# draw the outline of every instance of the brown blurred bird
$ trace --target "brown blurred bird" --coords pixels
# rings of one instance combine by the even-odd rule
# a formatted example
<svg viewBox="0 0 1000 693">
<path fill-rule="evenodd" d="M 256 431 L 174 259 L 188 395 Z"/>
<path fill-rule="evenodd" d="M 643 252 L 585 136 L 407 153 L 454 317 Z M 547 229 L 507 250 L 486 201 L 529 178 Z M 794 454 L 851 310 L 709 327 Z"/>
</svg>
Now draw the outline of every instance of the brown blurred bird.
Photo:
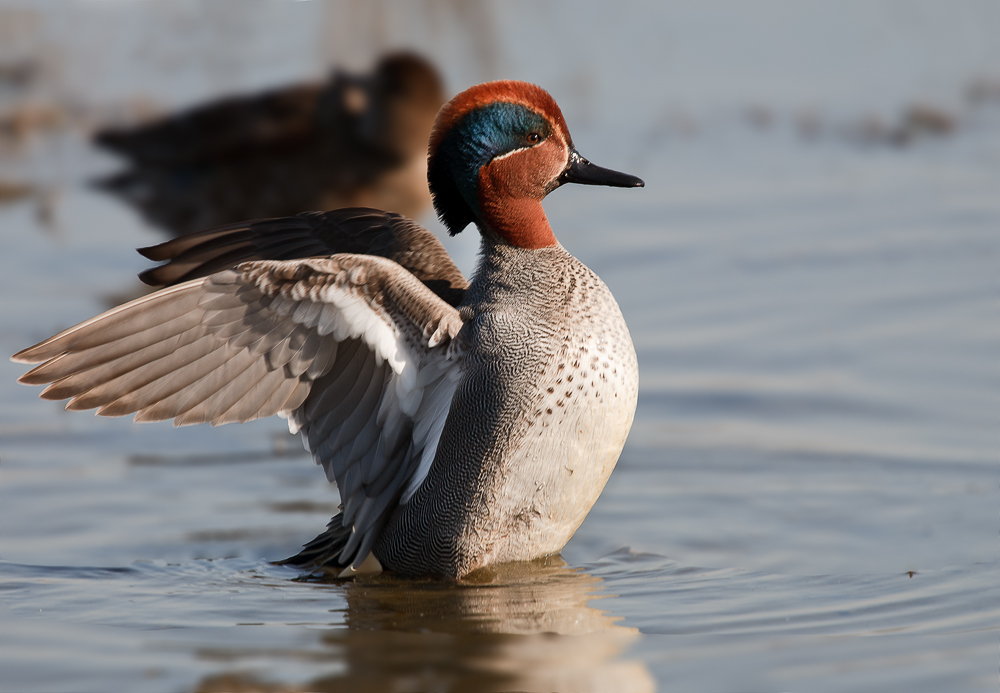
<svg viewBox="0 0 1000 693">
<path fill-rule="evenodd" d="M 381 58 L 372 74 L 359 76 L 336 71 L 327 82 L 297 85 L 256 95 L 226 98 L 138 128 L 98 131 L 94 142 L 127 158 L 132 168 L 98 181 L 97 185 L 120 196 L 139 209 L 151 224 L 178 235 L 246 219 L 288 216 L 306 210 L 326 210 L 356 206 L 373 207 L 418 218 L 430 205 L 426 174 L 426 146 L 435 116 L 444 101 L 443 83 L 433 65 L 413 53 L 394 53 Z"/>
</svg>

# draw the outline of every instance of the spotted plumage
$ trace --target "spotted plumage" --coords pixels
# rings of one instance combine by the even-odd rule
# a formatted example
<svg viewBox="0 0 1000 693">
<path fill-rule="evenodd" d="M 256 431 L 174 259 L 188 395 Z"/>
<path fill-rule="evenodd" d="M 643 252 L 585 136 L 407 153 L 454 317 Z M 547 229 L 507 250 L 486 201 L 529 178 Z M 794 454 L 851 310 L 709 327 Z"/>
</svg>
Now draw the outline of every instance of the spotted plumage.
<svg viewBox="0 0 1000 693">
<path fill-rule="evenodd" d="M 285 417 L 340 491 L 343 507 L 324 532 L 287 563 L 345 572 L 379 566 L 405 574 L 456 578 L 497 562 L 532 559 L 559 551 L 587 515 L 615 466 L 631 425 L 637 398 L 637 360 L 622 313 L 604 282 L 557 243 L 540 201 L 563 182 L 635 187 L 643 184 L 638 178 L 594 166 L 577 154 L 560 110 L 548 94 L 534 85 L 510 81 L 484 84 L 462 93 L 440 111 L 431 139 L 428 178 L 436 210 L 452 234 L 475 222 L 482 236 L 482 259 L 471 282 L 466 282 L 431 234 L 401 216 L 363 208 L 226 226 L 144 250 L 148 258 L 168 261 L 143 277 L 166 288 L 90 320 L 15 355 L 14 361 L 41 364 L 20 379 L 27 384 L 51 383 L 41 396 L 107 415 L 135 414 L 138 421 L 173 419 L 175 424 L 239 422 L 277 413 Z"/>
</svg>

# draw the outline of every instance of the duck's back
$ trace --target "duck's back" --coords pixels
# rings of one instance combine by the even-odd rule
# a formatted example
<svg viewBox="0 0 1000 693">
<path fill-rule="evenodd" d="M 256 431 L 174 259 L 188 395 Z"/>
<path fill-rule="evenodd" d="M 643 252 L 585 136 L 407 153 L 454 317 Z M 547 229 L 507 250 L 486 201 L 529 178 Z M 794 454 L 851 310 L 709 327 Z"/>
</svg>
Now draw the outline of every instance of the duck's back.
<svg viewBox="0 0 1000 693">
<path fill-rule="evenodd" d="M 617 303 L 600 278 L 558 245 L 534 251 L 487 242 L 482 263 L 463 304 L 468 320 L 462 334 L 467 348 L 466 370 L 457 391 L 431 470 L 416 494 L 395 513 L 375 553 L 387 568 L 458 576 L 486 564 L 511 560 L 524 560 L 556 552 L 566 543 L 597 499 L 617 461 L 633 419 L 637 395 L 637 363 L 631 339 Z"/>
</svg>

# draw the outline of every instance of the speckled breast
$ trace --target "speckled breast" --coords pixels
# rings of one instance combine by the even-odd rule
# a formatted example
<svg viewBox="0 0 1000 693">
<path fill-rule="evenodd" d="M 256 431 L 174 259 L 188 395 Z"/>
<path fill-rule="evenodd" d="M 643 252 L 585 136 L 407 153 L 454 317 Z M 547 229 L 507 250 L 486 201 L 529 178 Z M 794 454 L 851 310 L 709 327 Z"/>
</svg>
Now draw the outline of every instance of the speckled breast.
<svg viewBox="0 0 1000 693">
<path fill-rule="evenodd" d="M 491 501 L 495 508 L 496 535 L 502 537 L 484 552 L 485 563 L 528 559 L 559 551 L 572 536 L 598 498 L 616 464 L 633 421 L 638 391 L 638 370 L 633 344 L 617 303 L 602 280 L 573 257 L 562 265 L 569 279 L 564 292 L 552 292 L 545 296 L 559 316 L 548 323 L 553 330 L 541 352 L 544 356 L 533 389 L 531 406 L 524 410 L 506 453 Z"/>
<path fill-rule="evenodd" d="M 607 287 L 596 275 L 559 246 L 533 251 L 486 243 L 483 259 L 462 308 L 468 318 L 462 336 L 468 346 L 465 375 L 457 390 L 432 468 L 417 494 L 391 518 L 387 539 L 376 546 L 376 554 L 386 567 L 458 576 L 490 563 L 530 559 L 559 551 L 572 535 L 599 496 L 616 463 L 633 420 L 637 396 L 637 365 L 633 345 L 619 308 Z"/>
</svg>

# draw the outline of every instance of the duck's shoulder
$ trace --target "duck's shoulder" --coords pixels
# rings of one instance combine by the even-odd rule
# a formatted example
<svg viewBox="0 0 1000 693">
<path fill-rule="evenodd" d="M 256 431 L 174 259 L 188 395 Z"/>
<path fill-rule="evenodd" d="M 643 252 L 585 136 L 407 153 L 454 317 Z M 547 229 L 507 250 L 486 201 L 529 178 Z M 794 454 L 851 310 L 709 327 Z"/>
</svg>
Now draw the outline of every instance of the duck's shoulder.
<svg viewBox="0 0 1000 693">
<path fill-rule="evenodd" d="M 481 266 L 459 309 L 465 322 L 465 332 L 474 352 L 506 354 L 504 368 L 513 370 L 532 369 L 536 360 L 559 350 L 569 340 L 615 333 L 624 325 L 620 310 L 608 287 L 595 272 L 559 245 L 539 251 L 524 252 L 519 249 L 501 254 L 504 258 L 491 257 L 491 266 Z"/>
<path fill-rule="evenodd" d="M 478 268 L 464 297 L 462 305 L 467 312 L 476 313 L 499 309 L 524 314 L 536 314 L 539 320 L 556 319 L 555 315 L 595 301 L 602 302 L 613 299 L 607 286 L 595 272 L 561 245 L 557 244 L 543 249 L 529 250 L 507 245 L 485 249 Z"/>
</svg>

